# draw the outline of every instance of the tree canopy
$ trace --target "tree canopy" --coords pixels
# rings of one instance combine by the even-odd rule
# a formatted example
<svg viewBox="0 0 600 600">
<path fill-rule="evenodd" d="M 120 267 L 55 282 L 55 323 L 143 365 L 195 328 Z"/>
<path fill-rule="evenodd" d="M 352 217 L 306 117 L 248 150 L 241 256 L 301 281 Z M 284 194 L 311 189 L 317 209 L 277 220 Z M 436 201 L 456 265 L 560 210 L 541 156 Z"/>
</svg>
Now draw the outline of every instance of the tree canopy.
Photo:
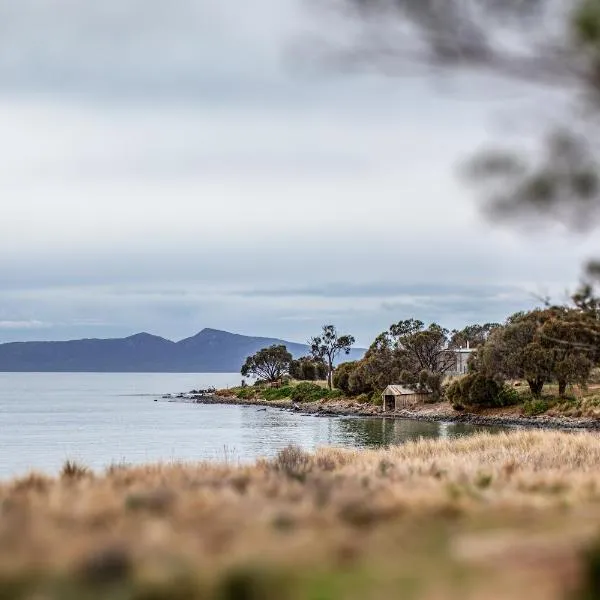
<svg viewBox="0 0 600 600">
<path fill-rule="evenodd" d="M 441 387 L 444 376 L 456 366 L 456 358 L 450 347 L 451 335 L 448 330 L 435 323 L 426 326 L 422 321 L 415 319 L 407 319 L 394 324 L 386 331 L 378 335 L 362 360 L 338 366 L 335 380 L 338 387 L 348 393 L 354 394 L 369 393 L 384 389 L 388 384 L 401 383 L 416 390 L 441 395 Z"/>
<path fill-rule="evenodd" d="M 554 381 L 558 382 L 560 395 L 564 396 L 568 385 L 577 383 L 585 386 L 593 366 L 600 360 L 599 348 L 596 338 L 599 332 L 598 323 L 594 323 L 590 317 L 577 308 L 559 307 L 551 307 L 518 314 L 508 318 L 506 325 L 494 331 L 478 353 L 476 365 L 478 370 L 490 378 L 526 379 L 533 397 L 539 397 L 545 384 Z"/>
<path fill-rule="evenodd" d="M 477 348 L 483 345 L 493 331 L 501 326 L 499 323 L 487 323 L 482 325 L 479 324 L 469 325 L 461 330 L 453 330 L 451 334 L 450 347 L 455 348 L 465 348 L 467 345 L 472 348 Z"/>
<path fill-rule="evenodd" d="M 276 381 L 289 372 L 290 365 L 293 359 L 292 355 L 287 349 L 285 345 L 273 345 L 269 347 L 262 349 L 255 354 L 247 358 L 241 369 L 242 376 L 252 376 L 270 382 Z"/>
<path fill-rule="evenodd" d="M 304 357 L 292 361 L 290 365 L 289 373 L 292 378 L 303 381 L 313 381 L 326 379 L 328 374 L 328 367 L 322 359 L 315 359 L 311 357 Z"/>
<path fill-rule="evenodd" d="M 327 378 L 329 388 L 332 389 L 332 379 L 333 367 L 336 357 L 343 353 L 349 354 L 351 348 L 355 341 L 354 337 L 350 335 L 339 335 L 334 325 L 324 325 L 321 334 L 312 338 L 309 342 L 311 354 L 316 360 L 325 360 L 328 368 L 328 374 Z"/>
</svg>

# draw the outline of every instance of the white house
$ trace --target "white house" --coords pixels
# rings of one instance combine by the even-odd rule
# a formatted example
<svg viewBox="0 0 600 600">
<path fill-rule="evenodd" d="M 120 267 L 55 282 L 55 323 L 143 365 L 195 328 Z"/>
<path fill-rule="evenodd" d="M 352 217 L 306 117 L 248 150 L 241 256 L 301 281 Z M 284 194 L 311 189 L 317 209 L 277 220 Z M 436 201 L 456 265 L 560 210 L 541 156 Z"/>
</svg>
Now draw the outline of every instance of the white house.
<svg viewBox="0 0 600 600">
<path fill-rule="evenodd" d="M 462 375 L 467 373 L 468 367 L 468 362 L 472 355 L 476 352 L 476 348 L 470 348 L 468 340 L 465 348 L 461 347 L 453 351 L 455 355 L 456 363 L 455 369 L 449 371 L 447 375 Z"/>
</svg>

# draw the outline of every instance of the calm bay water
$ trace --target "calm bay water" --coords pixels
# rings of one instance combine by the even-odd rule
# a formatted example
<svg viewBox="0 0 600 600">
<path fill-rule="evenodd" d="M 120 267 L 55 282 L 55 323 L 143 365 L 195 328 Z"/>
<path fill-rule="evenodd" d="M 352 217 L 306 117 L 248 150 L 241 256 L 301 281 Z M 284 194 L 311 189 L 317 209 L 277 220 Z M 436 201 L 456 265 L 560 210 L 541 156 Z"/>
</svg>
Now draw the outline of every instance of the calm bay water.
<svg viewBox="0 0 600 600">
<path fill-rule="evenodd" d="M 239 384 L 239 374 L 130 374 L 0 373 L 0 478 L 22 474 L 32 469 L 55 473 L 67 459 L 76 460 L 98 470 L 114 463 L 137 463 L 165 461 L 222 460 L 247 461 L 262 456 L 271 456 L 291 442 L 310 450 L 323 445 L 369 447 L 397 443 L 420 437 L 444 437 L 474 433 L 477 427 L 459 424 L 429 423 L 406 420 L 309 417 L 275 409 L 260 410 L 254 407 L 202 405 L 169 402 L 159 399 L 161 395 L 211 386 L 224 387 Z"/>
</svg>

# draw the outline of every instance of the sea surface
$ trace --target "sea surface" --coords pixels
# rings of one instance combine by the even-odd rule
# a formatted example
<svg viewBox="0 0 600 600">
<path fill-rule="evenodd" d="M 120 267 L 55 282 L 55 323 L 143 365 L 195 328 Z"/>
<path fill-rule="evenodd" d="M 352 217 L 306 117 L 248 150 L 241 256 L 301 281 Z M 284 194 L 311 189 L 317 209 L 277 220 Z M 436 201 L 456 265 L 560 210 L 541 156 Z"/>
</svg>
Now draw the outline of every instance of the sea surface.
<svg viewBox="0 0 600 600">
<path fill-rule="evenodd" d="M 68 458 L 98 470 L 113 464 L 205 460 L 250 461 L 262 456 L 270 456 L 291 443 L 310 450 L 324 445 L 352 447 L 375 447 L 423 437 L 433 438 L 466 435 L 482 429 L 468 425 L 373 418 L 331 417 L 307 416 L 271 408 L 262 411 L 257 407 L 206 405 L 170 402 L 161 397 L 166 394 L 184 392 L 213 385 L 220 388 L 239 385 L 240 375 L 233 374 L 0 373 L 0 480 L 33 470 L 56 473 Z"/>
</svg>

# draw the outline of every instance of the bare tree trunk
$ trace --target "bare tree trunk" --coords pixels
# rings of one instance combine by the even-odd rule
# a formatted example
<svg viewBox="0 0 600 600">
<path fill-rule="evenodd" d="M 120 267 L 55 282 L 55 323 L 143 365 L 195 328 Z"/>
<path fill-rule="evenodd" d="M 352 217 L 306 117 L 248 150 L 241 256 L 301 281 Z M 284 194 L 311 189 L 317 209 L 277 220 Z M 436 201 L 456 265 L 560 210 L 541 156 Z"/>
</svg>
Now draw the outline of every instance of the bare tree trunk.
<svg viewBox="0 0 600 600">
<path fill-rule="evenodd" d="M 332 378 L 333 368 L 332 361 L 330 357 L 328 357 L 328 389 L 332 391 Z"/>
<path fill-rule="evenodd" d="M 539 379 L 535 379 L 527 380 L 529 385 L 532 396 L 536 398 L 539 398 L 543 389 L 544 381 L 538 378 Z"/>
<path fill-rule="evenodd" d="M 567 381 L 562 379 L 558 379 L 559 391 L 559 395 L 562 399 L 565 396 L 567 387 Z"/>
</svg>

